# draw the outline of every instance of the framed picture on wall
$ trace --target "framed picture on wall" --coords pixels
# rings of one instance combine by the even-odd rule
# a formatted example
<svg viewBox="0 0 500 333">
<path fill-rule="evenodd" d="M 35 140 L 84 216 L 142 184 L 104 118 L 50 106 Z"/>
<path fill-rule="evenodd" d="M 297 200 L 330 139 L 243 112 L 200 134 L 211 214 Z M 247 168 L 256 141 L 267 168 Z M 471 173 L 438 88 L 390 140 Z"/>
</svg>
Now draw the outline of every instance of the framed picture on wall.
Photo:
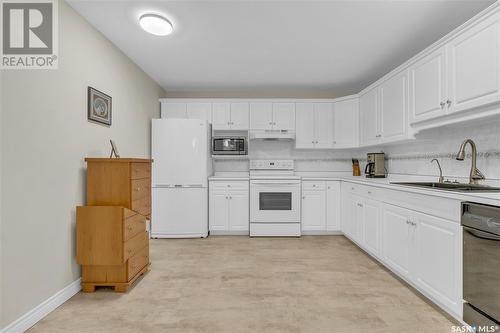
<svg viewBox="0 0 500 333">
<path fill-rule="evenodd" d="M 94 88 L 89 86 L 88 89 L 88 120 L 109 126 L 111 126 L 112 122 L 112 98 L 100 91 Z"/>
</svg>

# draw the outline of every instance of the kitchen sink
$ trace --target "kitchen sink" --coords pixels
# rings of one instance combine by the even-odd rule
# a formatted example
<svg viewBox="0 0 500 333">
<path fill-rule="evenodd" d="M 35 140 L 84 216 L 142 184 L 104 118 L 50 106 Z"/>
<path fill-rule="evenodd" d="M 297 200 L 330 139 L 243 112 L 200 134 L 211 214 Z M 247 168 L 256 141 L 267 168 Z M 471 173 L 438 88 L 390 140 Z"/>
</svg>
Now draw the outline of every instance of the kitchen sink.
<svg viewBox="0 0 500 333">
<path fill-rule="evenodd" d="M 452 191 L 463 192 L 500 192 L 500 187 L 493 187 L 484 185 L 480 185 L 460 183 L 450 183 L 446 182 L 442 183 L 436 182 L 392 182 L 391 184 L 399 185 L 412 186 L 418 187 L 435 189 Z"/>
</svg>

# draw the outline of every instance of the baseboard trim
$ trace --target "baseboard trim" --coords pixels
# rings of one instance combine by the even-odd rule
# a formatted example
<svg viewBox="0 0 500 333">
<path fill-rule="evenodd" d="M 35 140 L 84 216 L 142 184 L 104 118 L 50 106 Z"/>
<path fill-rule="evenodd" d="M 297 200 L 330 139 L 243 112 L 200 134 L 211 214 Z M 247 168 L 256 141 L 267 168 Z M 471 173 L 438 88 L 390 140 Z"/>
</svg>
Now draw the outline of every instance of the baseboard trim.
<svg viewBox="0 0 500 333">
<path fill-rule="evenodd" d="M 210 231 L 209 234 L 211 236 L 249 236 L 249 230 L 241 231 L 228 231 L 217 230 L 213 231 Z"/>
<path fill-rule="evenodd" d="M 326 235 L 324 236 L 331 235 L 342 235 L 344 234 L 340 231 L 328 231 L 320 230 L 316 231 L 310 230 L 312 231 L 306 231 L 302 230 L 302 235 L 306 236 L 309 235 L 319 235 L 317 236 Z"/>
<path fill-rule="evenodd" d="M 1 333 L 19 333 L 24 332 L 30 328 L 38 322 L 81 290 L 81 277 L 50 297 L 46 300 L 29 311 L 16 320 L 0 330 Z"/>
</svg>

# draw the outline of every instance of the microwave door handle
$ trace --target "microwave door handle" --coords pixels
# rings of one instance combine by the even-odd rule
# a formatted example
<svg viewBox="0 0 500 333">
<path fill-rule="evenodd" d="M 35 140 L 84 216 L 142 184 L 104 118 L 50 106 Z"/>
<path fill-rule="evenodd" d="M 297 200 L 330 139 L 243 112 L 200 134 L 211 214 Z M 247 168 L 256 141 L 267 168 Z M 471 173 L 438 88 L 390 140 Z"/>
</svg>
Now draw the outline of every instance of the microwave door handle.
<svg viewBox="0 0 500 333">
<path fill-rule="evenodd" d="M 496 235 L 480 231 L 480 230 L 475 229 L 464 226 L 463 225 L 464 231 L 465 231 L 474 237 L 486 240 L 496 241 L 500 241 L 500 236 L 496 236 Z"/>
</svg>

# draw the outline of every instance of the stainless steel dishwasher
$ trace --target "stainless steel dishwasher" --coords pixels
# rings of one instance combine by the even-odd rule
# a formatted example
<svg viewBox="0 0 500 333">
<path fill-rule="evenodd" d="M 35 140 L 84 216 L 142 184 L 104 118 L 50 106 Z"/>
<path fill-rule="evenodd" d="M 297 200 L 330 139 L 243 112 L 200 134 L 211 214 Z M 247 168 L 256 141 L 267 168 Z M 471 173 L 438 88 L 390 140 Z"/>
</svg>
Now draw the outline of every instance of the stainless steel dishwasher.
<svg viewBox="0 0 500 333">
<path fill-rule="evenodd" d="M 463 248 L 463 296 L 464 300 L 463 317 L 464 321 L 470 325 L 483 326 L 500 325 L 500 207 L 491 206 L 465 202 L 462 206 Z"/>
</svg>

